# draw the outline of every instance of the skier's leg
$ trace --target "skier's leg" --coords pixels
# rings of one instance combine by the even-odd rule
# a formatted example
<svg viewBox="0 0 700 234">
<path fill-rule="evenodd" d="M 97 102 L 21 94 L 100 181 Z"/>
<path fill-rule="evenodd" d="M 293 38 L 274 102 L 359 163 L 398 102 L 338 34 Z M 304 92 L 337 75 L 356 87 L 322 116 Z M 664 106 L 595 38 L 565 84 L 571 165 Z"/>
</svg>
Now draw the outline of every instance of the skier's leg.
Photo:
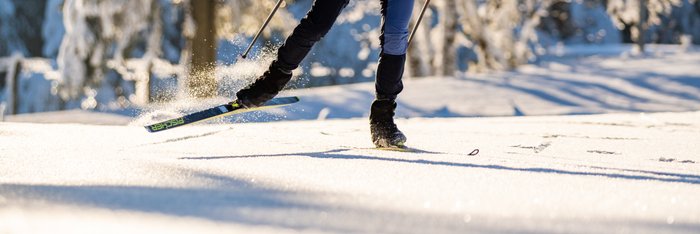
<svg viewBox="0 0 700 234">
<path fill-rule="evenodd" d="M 408 43 L 409 31 L 408 26 L 412 12 L 414 0 L 381 0 L 383 21 L 380 41 L 382 46 L 377 70 L 375 86 L 376 90 L 376 100 L 372 103 L 370 117 L 370 127 L 373 144 L 378 147 L 400 147 L 405 143 L 406 138 L 393 121 L 396 105 L 395 100 L 397 96 L 403 89 L 402 79 Z"/>
<path fill-rule="evenodd" d="M 382 29 L 380 37 L 381 49 L 379 62 L 377 70 L 375 87 L 378 99 L 395 99 L 402 90 L 403 85 L 401 80 L 404 72 L 404 66 L 406 59 L 406 54 L 408 43 L 409 31 L 408 27 L 412 12 L 414 0 L 381 0 L 383 21 L 382 25 Z"/>
<path fill-rule="evenodd" d="M 239 91 L 236 95 L 238 99 L 238 103 L 248 107 L 258 106 L 277 95 L 280 90 L 288 83 L 292 75 L 292 70 L 297 68 L 316 42 L 326 35 L 343 9 L 348 4 L 349 0 L 315 0 L 311 9 L 287 39 L 283 45 L 278 51 L 277 59 L 273 61 L 268 70 L 261 77 L 248 87 Z"/>
</svg>

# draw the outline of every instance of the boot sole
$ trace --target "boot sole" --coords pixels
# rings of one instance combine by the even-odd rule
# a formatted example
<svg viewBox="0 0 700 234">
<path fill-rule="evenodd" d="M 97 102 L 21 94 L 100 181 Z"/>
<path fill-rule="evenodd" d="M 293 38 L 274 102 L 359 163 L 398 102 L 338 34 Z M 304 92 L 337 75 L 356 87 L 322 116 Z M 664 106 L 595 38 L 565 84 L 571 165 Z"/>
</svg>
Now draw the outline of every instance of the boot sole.
<svg viewBox="0 0 700 234">
<path fill-rule="evenodd" d="M 405 136 L 404 137 L 400 137 L 393 139 L 378 139 L 373 142 L 377 148 L 402 148 L 406 147 L 404 145 L 406 141 L 407 140 Z"/>
</svg>

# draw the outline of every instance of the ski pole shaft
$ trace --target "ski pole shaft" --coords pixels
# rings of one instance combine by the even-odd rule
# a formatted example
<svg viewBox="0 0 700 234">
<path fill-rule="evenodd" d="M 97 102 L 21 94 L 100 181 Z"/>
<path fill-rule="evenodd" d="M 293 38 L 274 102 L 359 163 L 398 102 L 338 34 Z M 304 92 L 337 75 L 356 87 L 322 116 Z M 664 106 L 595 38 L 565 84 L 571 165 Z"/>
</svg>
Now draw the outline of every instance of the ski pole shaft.
<svg viewBox="0 0 700 234">
<path fill-rule="evenodd" d="M 429 6 L 430 0 L 426 0 L 422 8 L 421 12 L 417 21 L 409 37 L 408 44 L 409 46 L 412 41 L 415 34 L 423 18 L 424 14 Z"/>
<path fill-rule="evenodd" d="M 281 5 L 284 1 L 285 0 L 278 0 L 278 1 L 273 9 L 267 18 L 262 26 L 258 31 L 244 53 L 240 56 L 245 59 L 263 31 L 267 26 Z"/>
</svg>

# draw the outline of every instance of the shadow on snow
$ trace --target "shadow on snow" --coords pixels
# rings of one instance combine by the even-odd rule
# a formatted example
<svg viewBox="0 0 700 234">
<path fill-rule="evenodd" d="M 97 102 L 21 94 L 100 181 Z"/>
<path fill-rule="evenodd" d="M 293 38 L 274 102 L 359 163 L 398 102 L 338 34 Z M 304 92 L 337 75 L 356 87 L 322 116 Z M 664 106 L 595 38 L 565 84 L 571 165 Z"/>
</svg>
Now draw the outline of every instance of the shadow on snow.
<svg viewBox="0 0 700 234">
<path fill-rule="evenodd" d="M 596 169 L 614 170 L 649 175 L 633 175 L 617 173 L 588 172 L 536 167 L 528 168 L 521 168 L 498 165 L 485 165 L 466 163 L 439 161 L 420 159 L 394 158 L 364 155 L 340 154 L 353 149 L 337 149 L 321 152 L 313 152 L 291 153 L 280 154 L 258 155 L 226 156 L 186 157 L 178 158 L 186 160 L 209 160 L 232 159 L 257 158 L 270 157 L 284 157 L 303 156 L 312 158 L 327 159 L 371 160 L 401 163 L 419 164 L 433 166 L 442 166 L 466 168 L 472 168 L 513 171 L 567 175 L 603 177 L 618 179 L 645 181 L 653 181 L 670 182 L 691 184 L 695 185 L 700 184 L 700 175 L 699 175 L 659 172 L 642 170 L 633 170 L 612 168 L 600 167 L 590 167 Z M 423 151 L 418 153 L 429 153 L 436 154 L 436 152 Z"/>
</svg>

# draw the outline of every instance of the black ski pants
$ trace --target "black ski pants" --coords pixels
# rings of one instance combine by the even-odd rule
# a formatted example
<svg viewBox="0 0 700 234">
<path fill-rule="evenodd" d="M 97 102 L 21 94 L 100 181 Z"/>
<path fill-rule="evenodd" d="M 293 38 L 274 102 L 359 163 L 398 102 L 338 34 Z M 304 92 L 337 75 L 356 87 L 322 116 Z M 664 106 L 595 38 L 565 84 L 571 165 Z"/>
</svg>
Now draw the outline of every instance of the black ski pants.
<svg viewBox="0 0 700 234">
<path fill-rule="evenodd" d="M 404 71 L 408 38 L 408 24 L 411 16 L 414 0 L 381 0 L 382 26 L 380 40 L 382 45 L 375 83 L 377 99 L 396 99 L 397 95 L 403 90 L 402 78 Z M 307 55 L 315 43 L 322 39 L 330 29 L 343 9 L 347 6 L 349 0 L 315 0 L 311 9 L 278 51 L 277 66 L 288 71 L 296 69 Z"/>
</svg>

